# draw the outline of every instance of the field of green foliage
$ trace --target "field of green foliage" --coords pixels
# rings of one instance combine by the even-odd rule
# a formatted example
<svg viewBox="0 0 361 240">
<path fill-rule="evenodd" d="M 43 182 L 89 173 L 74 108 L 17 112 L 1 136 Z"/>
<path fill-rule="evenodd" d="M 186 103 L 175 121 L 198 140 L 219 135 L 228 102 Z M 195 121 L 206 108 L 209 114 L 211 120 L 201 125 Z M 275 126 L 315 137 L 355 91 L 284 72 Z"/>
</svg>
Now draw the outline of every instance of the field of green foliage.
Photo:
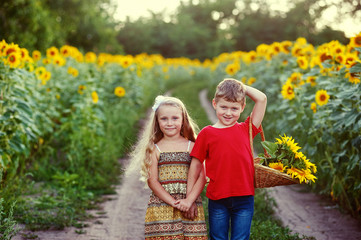
<svg viewBox="0 0 361 240">
<path fill-rule="evenodd" d="M 361 33 L 350 39 L 348 46 L 335 41 L 316 46 L 309 44 L 306 39 L 300 38 L 295 41 L 276 42 L 269 45 L 261 44 L 253 51 L 224 53 L 211 59 L 200 61 L 196 59 L 178 58 L 171 59 L 156 55 L 141 54 L 134 56 L 112 55 L 105 53 L 96 54 L 92 52 L 83 53 L 73 46 L 49 47 L 45 53 L 37 51 L 30 52 L 15 43 L 0 42 L 0 228 L 3 239 L 10 239 L 14 231 L 10 231 L 16 222 L 27 224 L 31 230 L 51 228 L 59 229 L 74 224 L 87 217 L 85 210 L 94 207 L 102 194 L 112 193 L 122 171 L 118 159 L 124 156 L 133 144 L 139 127 L 137 123 L 151 104 L 155 96 L 183 84 L 202 82 L 212 95 L 217 83 L 227 77 L 236 78 L 265 92 L 268 98 L 268 106 L 263 125 L 268 141 L 285 134 L 294 138 L 310 161 L 317 166 L 316 181 L 311 186 L 314 191 L 328 195 L 354 216 L 361 217 L 361 153 L 361 94 L 360 73 Z"/>
</svg>

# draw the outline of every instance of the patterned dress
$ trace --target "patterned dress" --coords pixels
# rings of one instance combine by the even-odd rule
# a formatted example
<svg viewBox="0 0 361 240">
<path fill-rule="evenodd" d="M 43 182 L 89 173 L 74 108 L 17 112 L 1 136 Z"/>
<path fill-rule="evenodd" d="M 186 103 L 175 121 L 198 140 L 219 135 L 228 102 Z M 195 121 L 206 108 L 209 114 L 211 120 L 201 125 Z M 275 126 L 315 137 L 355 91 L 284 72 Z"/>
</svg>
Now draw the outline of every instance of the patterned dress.
<svg viewBox="0 0 361 240">
<path fill-rule="evenodd" d="M 182 239 L 187 240 L 191 240 L 195 239 L 200 240 L 207 240 L 207 232 L 204 212 L 202 204 L 201 196 L 197 197 L 196 203 L 198 211 L 198 216 L 194 220 L 188 219 L 183 216 L 181 211 L 167 204 L 156 196 L 154 193 L 151 193 L 145 218 L 145 239 L 158 240 L 168 239 L 177 240 Z M 159 181 L 166 191 L 172 195 L 177 200 L 186 198 L 186 189 L 188 170 L 190 165 L 191 159 L 188 151 L 184 152 L 161 152 L 157 145 L 156 146 L 160 152 L 158 164 L 158 175 Z"/>
</svg>

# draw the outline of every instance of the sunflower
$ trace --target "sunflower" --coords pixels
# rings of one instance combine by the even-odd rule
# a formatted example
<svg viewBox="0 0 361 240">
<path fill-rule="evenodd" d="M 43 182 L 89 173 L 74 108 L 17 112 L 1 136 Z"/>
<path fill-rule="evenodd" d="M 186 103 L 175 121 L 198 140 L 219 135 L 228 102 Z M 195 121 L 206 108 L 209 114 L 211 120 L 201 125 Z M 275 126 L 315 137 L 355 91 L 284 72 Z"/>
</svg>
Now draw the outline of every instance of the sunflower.
<svg viewBox="0 0 361 240">
<path fill-rule="evenodd" d="M 71 56 L 72 52 L 72 47 L 68 45 L 65 45 L 60 48 L 60 53 L 63 57 L 67 57 Z"/>
<path fill-rule="evenodd" d="M 49 81 L 51 77 L 51 72 L 47 71 L 43 72 L 40 76 L 40 79 L 42 83 L 42 85 L 46 85 L 47 81 Z"/>
<path fill-rule="evenodd" d="M 336 54 L 335 59 L 336 62 L 340 64 L 344 64 L 345 62 L 345 56 L 342 54 Z"/>
<path fill-rule="evenodd" d="M 347 67 L 349 68 L 356 62 L 358 58 L 357 55 L 353 54 L 354 53 L 350 53 L 346 54 L 344 62 Z"/>
<path fill-rule="evenodd" d="M 91 95 L 93 102 L 94 103 L 98 103 L 99 99 L 98 95 L 96 91 L 93 91 L 91 94 Z"/>
<path fill-rule="evenodd" d="M 35 70 L 35 75 L 36 75 L 39 80 L 40 78 L 43 74 L 45 71 L 46 73 L 46 68 L 42 66 L 41 67 L 37 67 Z"/>
<path fill-rule="evenodd" d="M 305 84 L 304 83 L 304 81 L 302 79 L 302 74 L 299 72 L 293 72 L 289 78 L 286 80 L 288 81 L 294 85 L 296 86 L 301 85 Z"/>
<path fill-rule="evenodd" d="M 330 96 L 328 94 L 326 90 L 321 89 L 316 92 L 315 99 L 316 103 L 320 106 L 322 106 L 326 104 L 327 104 L 328 101 Z"/>
<path fill-rule="evenodd" d="M 293 100 L 291 99 L 295 98 L 294 85 L 287 81 L 283 86 L 282 89 L 281 93 L 283 97 L 284 98 L 289 100 Z"/>
<path fill-rule="evenodd" d="M 282 43 L 281 41 L 282 50 L 283 52 L 288 53 L 291 51 L 291 48 L 293 44 L 291 41 L 283 41 Z"/>
<path fill-rule="evenodd" d="M 279 137 L 281 138 L 276 138 L 276 142 L 272 142 L 266 141 L 261 142 L 262 146 L 267 150 L 268 154 L 266 157 L 263 153 L 257 155 L 262 160 L 261 163 L 263 165 L 279 171 L 284 172 L 289 175 L 294 179 L 298 179 L 300 183 L 309 183 L 309 181 L 315 182 L 316 177 L 312 174 L 318 172 L 315 164 L 311 163 L 301 151 L 298 151 L 301 149 L 292 137 L 284 135 Z"/>
<path fill-rule="evenodd" d="M 79 73 L 78 70 L 72 67 L 68 67 L 68 71 L 67 69 L 68 74 L 70 74 L 74 76 L 75 77 L 77 77 Z"/>
<path fill-rule="evenodd" d="M 314 85 L 315 87 L 317 83 L 316 82 L 316 77 L 314 76 L 308 76 L 306 80 L 307 83 L 311 83 L 309 84 L 313 87 Z"/>
<path fill-rule="evenodd" d="M 345 78 L 348 78 L 350 83 L 357 84 L 361 83 L 360 82 L 360 74 L 347 72 L 345 76 Z"/>
<path fill-rule="evenodd" d="M 226 73 L 231 76 L 232 76 L 238 72 L 240 68 L 240 65 L 236 62 L 229 64 L 226 66 Z"/>
<path fill-rule="evenodd" d="M 348 44 L 352 47 L 361 47 L 361 32 L 355 36 L 350 38 L 350 43 Z"/>
<path fill-rule="evenodd" d="M 85 55 L 85 62 L 89 63 L 93 63 L 96 62 L 97 58 L 96 54 L 93 52 L 87 52 Z"/>
<path fill-rule="evenodd" d="M 318 58 L 319 57 L 320 62 L 324 62 L 328 60 L 332 60 L 332 56 L 331 55 L 327 50 L 323 50 L 320 54 L 319 52 Z"/>
<path fill-rule="evenodd" d="M 126 92 L 124 88 L 119 86 L 115 88 L 114 93 L 115 95 L 119 97 L 123 97 L 124 96 Z"/>
<path fill-rule="evenodd" d="M 125 56 L 127 57 L 123 57 L 120 62 L 123 68 L 128 68 L 133 62 L 133 58 L 130 56 Z"/>
<path fill-rule="evenodd" d="M 53 58 L 58 55 L 59 55 L 59 50 L 55 47 L 53 46 L 49 48 L 46 50 L 46 56 L 49 58 Z"/>
<path fill-rule="evenodd" d="M 58 66 L 64 66 L 66 64 L 66 60 L 61 56 L 60 55 L 56 55 L 55 57 L 54 55 L 53 62 L 54 64 Z"/>
<path fill-rule="evenodd" d="M 300 68 L 305 70 L 307 69 L 309 64 L 307 58 L 305 56 L 301 56 L 297 58 L 297 63 Z"/>
<path fill-rule="evenodd" d="M 21 57 L 19 53 L 15 52 L 11 52 L 7 57 L 6 61 L 7 65 L 8 65 L 12 68 L 17 68 L 21 63 Z"/>
<path fill-rule="evenodd" d="M 3 55 L 6 56 L 7 56 L 14 52 L 19 53 L 20 53 L 20 46 L 19 48 L 18 44 L 10 43 L 11 44 L 7 44 L 4 49 L 3 51 Z"/>
<path fill-rule="evenodd" d="M 287 146 L 289 150 L 290 150 L 295 154 L 297 154 L 298 150 L 302 148 L 298 146 L 297 147 L 298 143 L 295 143 L 295 141 L 292 137 L 288 137 L 285 135 L 283 136 L 279 136 L 282 138 L 276 138 L 276 143 L 280 145 L 283 144 Z"/>
<path fill-rule="evenodd" d="M 247 82 L 247 85 L 251 85 L 256 82 L 256 78 L 254 77 L 250 77 Z"/>
<path fill-rule="evenodd" d="M 316 113 L 317 109 L 317 104 L 314 102 L 312 102 L 310 106 L 311 110 L 312 108 L 313 113 Z"/>
<path fill-rule="evenodd" d="M 284 167 L 283 163 L 279 162 L 275 162 L 277 163 L 269 163 L 268 167 L 269 166 L 271 168 L 279 171 L 282 172 L 287 168 L 285 167 Z"/>
<path fill-rule="evenodd" d="M 7 44 L 4 39 L 0 42 L 0 57 L 4 56 L 4 49 L 6 48 Z"/>
<path fill-rule="evenodd" d="M 81 96 L 83 94 L 85 89 L 86 89 L 86 86 L 83 85 L 79 85 L 78 88 L 78 92 Z"/>
</svg>

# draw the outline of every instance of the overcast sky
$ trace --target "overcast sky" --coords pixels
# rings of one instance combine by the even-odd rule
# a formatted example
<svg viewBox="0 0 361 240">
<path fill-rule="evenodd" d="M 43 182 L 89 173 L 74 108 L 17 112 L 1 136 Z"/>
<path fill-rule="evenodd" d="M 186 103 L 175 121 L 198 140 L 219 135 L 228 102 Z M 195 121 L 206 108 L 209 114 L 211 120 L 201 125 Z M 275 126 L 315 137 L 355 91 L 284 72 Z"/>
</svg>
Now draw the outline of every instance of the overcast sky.
<svg viewBox="0 0 361 240">
<path fill-rule="evenodd" d="M 158 13 L 164 11 L 169 14 L 173 13 L 179 4 L 180 4 L 181 0 L 113 0 L 118 6 L 116 13 L 115 19 L 124 21 L 128 15 L 131 20 L 135 20 L 142 16 L 145 17 L 150 17 L 149 10 L 153 12 Z M 361 24 L 355 19 L 350 18 L 346 19 L 343 23 L 338 23 L 334 22 L 334 17 L 336 13 L 336 8 L 332 9 L 332 8 L 325 12 L 323 17 L 324 23 L 317 23 L 321 26 L 324 24 L 327 24 L 336 30 L 340 30 L 345 32 L 346 37 L 352 37 L 361 32 Z M 275 10 L 286 11 L 289 6 L 281 3 L 285 0 L 269 0 L 269 2 L 274 2 L 271 7 Z M 193 0 L 194 4 L 197 0 Z"/>
</svg>

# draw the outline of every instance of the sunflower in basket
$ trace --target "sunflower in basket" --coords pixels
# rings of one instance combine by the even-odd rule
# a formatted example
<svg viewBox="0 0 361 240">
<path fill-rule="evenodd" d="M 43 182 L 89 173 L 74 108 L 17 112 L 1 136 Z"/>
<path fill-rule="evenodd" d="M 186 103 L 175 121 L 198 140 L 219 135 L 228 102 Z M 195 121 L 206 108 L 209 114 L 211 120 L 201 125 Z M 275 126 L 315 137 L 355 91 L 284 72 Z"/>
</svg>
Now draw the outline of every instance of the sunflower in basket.
<svg viewBox="0 0 361 240">
<path fill-rule="evenodd" d="M 300 183 L 309 183 L 310 181 L 315 182 L 315 179 L 317 179 L 314 174 L 317 172 L 317 168 L 315 164 L 311 163 L 309 159 L 300 151 L 298 151 L 302 148 L 298 146 L 298 143 L 295 143 L 294 139 L 285 135 L 278 138 L 276 138 L 276 142 L 264 141 L 260 142 L 268 154 L 259 154 L 258 156 L 261 160 L 260 164 L 285 173 L 289 175 L 294 179 L 298 179 Z"/>
</svg>

